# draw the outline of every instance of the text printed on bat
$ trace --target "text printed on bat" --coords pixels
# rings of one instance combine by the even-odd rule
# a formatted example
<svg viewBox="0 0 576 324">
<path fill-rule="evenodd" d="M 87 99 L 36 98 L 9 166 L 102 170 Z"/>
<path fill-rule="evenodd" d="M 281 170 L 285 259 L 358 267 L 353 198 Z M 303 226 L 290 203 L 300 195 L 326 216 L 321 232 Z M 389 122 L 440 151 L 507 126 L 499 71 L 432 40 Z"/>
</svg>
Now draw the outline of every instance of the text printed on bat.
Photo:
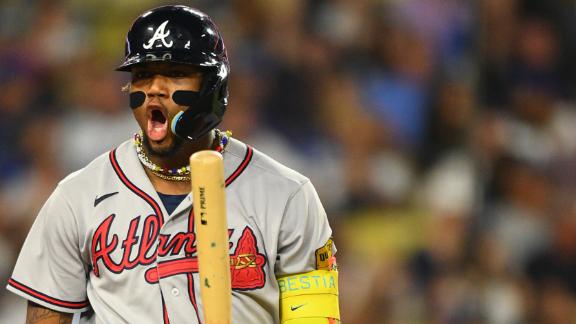
<svg viewBox="0 0 576 324">
<path fill-rule="evenodd" d="M 200 204 L 200 208 L 201 212 L 200 211 L 201 224 L 203 225 L 207 225 L 206 212 L 205 213 L 206 208 L 206 204 L 205 187 L 199 187 Z"/>
</svg>

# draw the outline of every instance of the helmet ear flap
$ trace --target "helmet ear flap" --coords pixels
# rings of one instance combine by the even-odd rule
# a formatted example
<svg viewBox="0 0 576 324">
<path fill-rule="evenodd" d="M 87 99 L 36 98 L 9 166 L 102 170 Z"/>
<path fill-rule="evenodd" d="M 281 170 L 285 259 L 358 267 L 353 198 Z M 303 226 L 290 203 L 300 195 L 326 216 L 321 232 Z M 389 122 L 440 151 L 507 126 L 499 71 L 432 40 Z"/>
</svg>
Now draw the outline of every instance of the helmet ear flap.
<svg viewBox="0 0 576 324">
<path fill-rule="evenodd" d="M 179 105 L 189 107 L 185 111 L 179 112 L 173 119 L 171 123 L 171 129 L 174 134 L 182 138 L 190 140 L 196 140 L 204 136 L 221 122 L 225 106 L 221 104 L 217 94 L 220 92 L 211 92 L 210 95 L 204 95 L 200 92 L 177 90 L 172 96 L 173 101 Z M 221 83 L 216 90 L 221 89 Z"/>
<path fill-rule="evenodd" d="M 215 113 L 220 116 L 223 116 L 225 112 L 226 108 L 228 104 L 228 84 L 227 80 L 224 80 L 219 86 L 215 93 L 213 105 Z"/>
<path fill-rule="evenodd" d="M 214 128 L 221 122 L 221 118 L 215 114 L 210 112 L 196 112 L 191 109 L 179 112 L 174 118 L 171 123 L 171 129 L 174 134 L 182 138 L 194 141 L 201 138 Z"/>
</svg>

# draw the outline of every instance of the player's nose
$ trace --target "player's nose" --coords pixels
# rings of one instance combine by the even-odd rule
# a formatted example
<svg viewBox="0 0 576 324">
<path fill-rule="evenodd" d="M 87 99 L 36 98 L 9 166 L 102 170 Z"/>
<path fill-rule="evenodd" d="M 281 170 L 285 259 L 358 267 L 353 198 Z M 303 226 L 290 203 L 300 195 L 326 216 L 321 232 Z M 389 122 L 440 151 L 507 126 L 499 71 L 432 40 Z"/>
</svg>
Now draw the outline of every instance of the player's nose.
<svg viewBox="0 0 576 324">
<path fill-rule="evenodd" d="M 146 93 L 148 97 L 167 97 L 169 96 L 168 85 L 168 81 L 166 77 L 160 74 L 155 74 L 151 79 L 147 90 Z"/>
</svg>

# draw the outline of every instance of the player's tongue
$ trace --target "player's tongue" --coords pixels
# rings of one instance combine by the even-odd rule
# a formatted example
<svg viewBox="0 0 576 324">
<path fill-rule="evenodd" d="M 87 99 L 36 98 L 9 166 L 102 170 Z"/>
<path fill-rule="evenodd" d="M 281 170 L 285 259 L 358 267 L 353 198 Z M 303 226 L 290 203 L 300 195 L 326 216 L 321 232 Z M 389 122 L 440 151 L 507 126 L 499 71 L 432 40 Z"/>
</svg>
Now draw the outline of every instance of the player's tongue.
<svg viewBox="0 0 576 324">
<path fill-rule="evenodd" d="M 147 134 L 149 138 L 154 141 L 159 141 L 163 140 L 166 136 L 168 131 L 168 125 L 166 117 L 164 116 L 162 112 L 158 110 L 153 110 L 151 116 L 148 120 Z"/>
</svg>

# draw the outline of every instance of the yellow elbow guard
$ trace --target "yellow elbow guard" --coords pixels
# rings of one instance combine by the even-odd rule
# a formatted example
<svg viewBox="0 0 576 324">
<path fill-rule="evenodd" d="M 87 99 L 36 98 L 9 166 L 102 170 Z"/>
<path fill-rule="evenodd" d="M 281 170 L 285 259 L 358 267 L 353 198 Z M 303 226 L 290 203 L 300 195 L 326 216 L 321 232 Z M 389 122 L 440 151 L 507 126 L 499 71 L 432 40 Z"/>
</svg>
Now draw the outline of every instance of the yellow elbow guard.
<svg viewBox="0 0 576 324">
<path fill-rule="evenodd" d="M 280 292 L 280 322 L 290 324 L 303 324 L 330 323 L 340 319 L 338 297 L 338 271 L 316 270 L 310 272 L 279 277 L 278 281 Z"/>
</svg>

